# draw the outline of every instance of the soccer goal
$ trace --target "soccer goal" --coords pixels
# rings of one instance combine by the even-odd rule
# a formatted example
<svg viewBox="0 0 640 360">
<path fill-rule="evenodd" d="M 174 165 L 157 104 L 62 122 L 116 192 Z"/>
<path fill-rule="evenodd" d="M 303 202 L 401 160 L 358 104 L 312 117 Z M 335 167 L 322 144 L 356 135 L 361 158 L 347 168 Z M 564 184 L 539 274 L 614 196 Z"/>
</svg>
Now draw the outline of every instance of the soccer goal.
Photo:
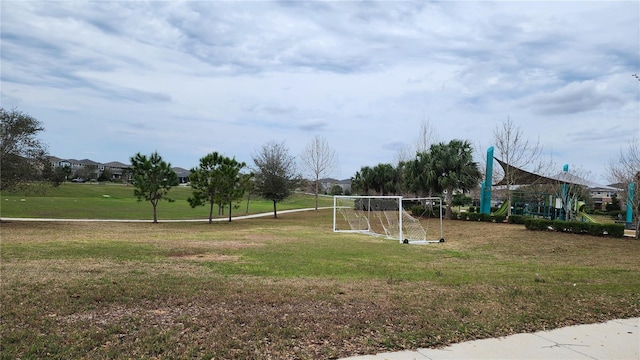
<svg viewBox="0 0 640 360">
<path fill-rule="evenodd" d="M 380 236 L 390 239 L 398 240 L 399 242 L 412 244 L 444 242 L 442 215 L 442 201 L 439 197 L 405 198 L 398 196 L 335 196 L 333 210 L 333 226 L 334 232 L 354 232 Z M 413 206 L 420 206 L 428 216 L 421 221 L 412 216 L 407 210 Z"/>
</svg>

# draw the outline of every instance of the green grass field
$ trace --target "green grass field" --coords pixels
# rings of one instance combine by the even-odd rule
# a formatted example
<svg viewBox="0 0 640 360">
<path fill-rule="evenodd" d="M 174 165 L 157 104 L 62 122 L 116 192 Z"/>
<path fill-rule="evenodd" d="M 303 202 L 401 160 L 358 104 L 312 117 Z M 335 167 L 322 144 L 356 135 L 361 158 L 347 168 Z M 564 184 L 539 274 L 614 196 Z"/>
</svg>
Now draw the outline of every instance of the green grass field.
<svg viewBox="0 0 640 360">
<path fill-rule="evenodd" d="M 203 222 L 128 223 L 2 221 L 0 249 L 1 290 L 0 351 L 1 359 L 70 358 L 98 359 L 153 358 L 190 359 L 304 359 L 333 358 L 422 347 L 434 347 L 462 341 L 554 328 L 561 326 L 640 316 L 640 241 L 528 231 L 521 225 L 445 221 L 445 243 L 405 246 L 395 241 L 365 235 L 333 233 L 331 210 L 282 214 L 277 220 L 269 217 L 210 224 Z M 103 199 L 73 191 L 64 195 L 48 194 L 51 199 L 76 198 L 76 208 L 100 216 L 98 210 L 85 210 Z M 290 207 L 308 207 L 314 199 L 301 196 L 290 200 Z M 430 231 L 438 228 L 430 220 L 422 220 Z M 25 203 L 46 201 L 27 196 Z M 43 205 L 39 211 L 57 213 Z M 6 198 L 3 194 L 3 218 Z"/>
<path fill-rule="evenodd" d="M 134 195 L 134 189 L 131 185 L 115 184 L 81 183 L 67 183 L 55 188 L 48 188 L 44 194 L 37 191 L 33 191 L 25 193 L 1 193 L 0 216 L 11 218 L 19 217 L 36 218 L 89 219 L 109 219 L 138 220 L 153 219 L 152 207 L 150 203 L 145 201 L 139 202 Z M 187 200 L 192 195 L 190 187 L 176 186 L 171 189 L 168 196 L 175 202 L 161 201 L 158 207 L 158 219 L 207 219 L 209 214 L 209 206 L 201 206 L 192 209 Z M 273 203 L 262 199 L 251 198 L 248 202 L 250 207 L 247 212 L 247 198 L 234 202 L 233 216 L 269 212 L 273 212 Z M 277 204 L 277 210 L 314 207 L 316 202 L 312 196 L 297 194 Z M 319 206 L 333 206 L 332 197 L 319 197 Z M 214 217 L 228 217 L 227 208 L 224 215 L 218 215 L 217 205 L 214 210 Z"/>
</svg>

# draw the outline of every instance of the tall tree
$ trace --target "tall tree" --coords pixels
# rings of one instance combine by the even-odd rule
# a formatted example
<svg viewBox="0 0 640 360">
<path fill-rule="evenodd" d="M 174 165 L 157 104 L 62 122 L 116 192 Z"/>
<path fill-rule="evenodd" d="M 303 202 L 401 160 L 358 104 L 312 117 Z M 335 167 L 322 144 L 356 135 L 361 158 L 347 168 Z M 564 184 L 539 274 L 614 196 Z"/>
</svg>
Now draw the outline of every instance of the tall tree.
<svg viewBox="0 0 640 360">
<path fill-rule="evenodd" d="M 636 240 L 640 238 L 640 142 L 639 138 L 635 138 L 630 141 L 626 147 L 621 149 L 617 159 L 612 160 L 609 165 L 610 181 L 619 183 L 623 188 L 622 197 L 626 204 L 630 204 L 632 209 L 633 215 L 632 222 L 634 222 L 636 231 L 635 236 Z M 635 184 L 633 198 L 629 193 L 629 184 L 633 182 Z"/>
<path fill-rule="evenodd" d="M 432 126 L 429 120 L 424 120 L 421 124 L 417 135 L 414 141 L 414 145 L 415 153 L 422 152 L 427 152 L 433 144 L 437 143 L 438 135 L 436 129 Z"/>
<path fill-rule="evenodd" d="M 408 176 L 409 188 L 419 196 L 430 196 L 434 193 L 438 193 L 442 191 L 439 187 L 437 180 L 439 174 L 436 174 L 436 169 L 431 167 L 432 163 L 430 149 L 427 151 L 418 152 L 415 159 L 408 163 Z"/>
<path fill-rule="evenodd" d="M 246 187 L 249 179 L 253 174 L 242 174 L 241 171 L 247 164 L 243 162 L 239 162 L 232 158 L 224 158 L 220 167 L 220 203 L 229 205 L 228 217 L 228 221 L 232 222 L 232 205 L 234 201 L 242 197 L 247 189 Z"/>
<path fill-rule="evenodd" d="M 131 164 L 131 176 L 135 187 L 134 194 L 139 201 L 148 201 L 152 204 L 153 210 L 153 223 L 157 223 L 157 205 L 163 199 L 170 202 L 175 201 L 167 197 L 168 191 L 174 186 L 178 185 L 178 179 L 177 175 L 171 168 L 170 164 L 162 160 L 161 156 L 156 151 L 148 157 L 139 153 L 130 158 Z"/>
<path fill-rule="evenodd" d="M 473 149 L 468 141 L 453 139 L 448 144 L 440 143 L 432 145 L 427 160 L 429 161 L 426 167 L 431 175 L 427 175 L 428 183 L 440 190 L 445 191 L 446 213 L 446 218 L 451 219 L 451 208 L 454 191 L 459 190 L 464 192 L 469 190 L 478 186 L 481 178 L 481 173 L 477 163 L 473 162 Z"/>
<path fill-rule="evenodd" d="M 373 174 L 372 169 L 368 166 L 364 166 L 358 171 L 356 173 L 351 179 L 351 183 L 352 189 L 355 194 L 362 195 L 369 195 L 373 180 L 372 179 Z"/>
<path fill-rule="evenodd" d="M 314 181 L 315 210 L 318 210 L 318 198 L 320 187 L 319 181 L 321 177 L 325 177 L 330 175 L 336 170 L 337 164 L 337 158 L 334 150 L 330 148 L 326 139 L 318 136 L 315 136 L 313 140 L 308 144 L 300 155 L 300 162 L 303 172 Z"/>
<path fill-rule="evenodd" d="M 384 196 L 396 192 L 397 182 L 397 173 L 396 169 L 391 164 L 385 163 L 376 165 L 372 170 L 373 176 L 373 182 L 371 187 L 377 190 L 380 195 Z"/>
<path fill-rule="evenodd" d="M 0 107 L 0 117 L 1 121 L 0 134 L 0 190 L 7 190 L 12 189 L 19 185 L 30 181 L 49 180 L 46 176 L 54 173 L 48 160 L 48 152 L 46 147 L 36 136 L 45 129 L 38 120 L 18 110 L 7 110 Z"/>
<path fill-rule="evenodd" d="M 525 168 L 534 173 L 539 173 L 544 172 L 544 167 L 548 165 L 541 161 L 542 146 L 540 145 L 539 141 L 534 143 L 526 139 L 521 129 L 509 117 L 503 123 L 495 128 L 493 134 L 495 154 L 499 158 L 506 163 L 517 168 Z M 511 204 L 512 200 L 512 186 L 517 185 L 518 181 L 517 175 L 509 167 L 504 170 L 504 179 L 506 179 L 506 191 L 507 201 Z M 508 215 L 511 215 L 511 206 L 508 206 Z M 499 170 L 495 167 L 494 170 Z M 486 185 L 491 187 L 491 184 Z"/>
<path fill-rule="evenodd" d="M 289 154 L 289 150 L 284 143 L 269 142 L 263 146 L 253 157 L 255 168 L 255 186 L 256 192 L 266 199 L 273 201 L 274 218 L 277 218 L 277 203 L 287 198 L 292 194 L 300 180 L 296 168 L 295 158 Z"/>
<path fill-rule="evenodd" d="M 221 165 L 223 156 L 216 152 L 214 152 L 205 156 L 200 159 L 200 166 L 190 170 L 190 183 L 192 191 L 192 196 L 187 199 L 191 207 L 202 206 L 209 203 L 209 223 L 213 222 L 213 212 L 214 204 L 219 203 L 220 189 L 220 179 L 221 175 L 219 169 Z"/>
<path fill-rule="evenodd" d="M 372 168 L 367 166 L 362 167 L 352 178 L 352 189 L 357 193 L 363 195 L 369 195 L 371 192 L 379 195 L 386 195 L 390 193 L 396 193 L 398 186 L 398 170 L 388 163 L 381 163 Z"/>
</svg>

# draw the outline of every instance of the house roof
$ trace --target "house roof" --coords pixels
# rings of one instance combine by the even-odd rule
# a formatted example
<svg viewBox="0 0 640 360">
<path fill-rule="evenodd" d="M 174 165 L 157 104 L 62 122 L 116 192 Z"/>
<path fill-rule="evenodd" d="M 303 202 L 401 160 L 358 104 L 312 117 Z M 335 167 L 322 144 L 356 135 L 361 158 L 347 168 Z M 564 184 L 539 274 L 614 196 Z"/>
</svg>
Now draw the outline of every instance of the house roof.
<svg viewBox="0 0 640 360">
<path fill-rule="evenodd" d="M 75 159 L 63 159 L 53 156 L 49 156 L 50 161 L 60 162 L 65 161 L 70 163 L 75 164 L 94 166 L 102 165 L 114 168 L 130 168 L 131 165 L 116 161 L 105 163 L 101 163 L 88 159 L 77 160 Z M 172 169 L 178 176 L 183 177 L 187 177 L 190 175 L 190 171 L 186 169 L 179 167 L 173 167 Z"/>
<path fill-rule="evenodd" d="M 116 161 L 111 161 L 113 162 L 104 163 L 103 165 L 105 166 L 112 167 L 127 168 L 131 166 L 131 165 L 126 164 Z"/>
<path fill-rule="evenodd" d="M 186 177 L 190 175 L 190 171 L 180 167 L 172 167 L 172 170 L 180 177 Z"/>
<path fill-rule="evenodd" d="M 346 179 L 340 180 L 333 178 L 322 178 L 324 179 L 319 179 L 319 182 L 323 183 L 342 184 L 349 184 L 351 183 L 351 179 Z"/>
<path fill-rule="evenodd" d="M 77 162 L 84 165 L 100 165 L 100 163 L 94 161 L 89 159 L 82 159 Z"/>
</svg>

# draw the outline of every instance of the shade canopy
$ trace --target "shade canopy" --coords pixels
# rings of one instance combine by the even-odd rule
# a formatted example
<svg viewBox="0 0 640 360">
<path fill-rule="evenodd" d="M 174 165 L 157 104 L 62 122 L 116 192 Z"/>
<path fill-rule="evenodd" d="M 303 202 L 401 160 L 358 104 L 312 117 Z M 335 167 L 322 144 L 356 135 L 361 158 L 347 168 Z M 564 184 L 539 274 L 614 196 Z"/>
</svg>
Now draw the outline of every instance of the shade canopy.
<svg viewBox="0 0 640 360">
<path fill-rule="evenodd" d="M 553 176 L 543 176 L 512 166 L 501 160 L 494 157 L 506 173 L 508 168 L 512 182 L 508 185 L 530 185 L 534 184 L 549 185 L 567 184 L 580 185 L 589 188 L 598 188 L 615 190 L 619 190 L 614 187 L 603 185 L 587 180 L 565 171 Z M 492 186 L 506 186 L 508 181 L 505 177 Z"/>
</svg>

